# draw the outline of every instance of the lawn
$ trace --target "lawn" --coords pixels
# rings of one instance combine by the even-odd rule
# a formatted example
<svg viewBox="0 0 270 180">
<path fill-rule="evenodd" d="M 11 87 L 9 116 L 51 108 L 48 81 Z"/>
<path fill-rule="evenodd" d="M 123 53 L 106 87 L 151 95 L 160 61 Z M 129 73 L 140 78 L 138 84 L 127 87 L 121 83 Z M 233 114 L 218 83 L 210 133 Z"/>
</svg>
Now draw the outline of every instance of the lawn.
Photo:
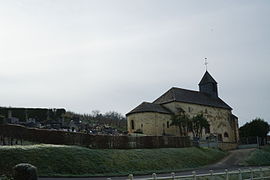
<svg viewBox="0 0 270 180">
<path fill-rule="evenodd" d="M 265 166 L 270 165 L 270 146 L 266 146 L 261 149 L 258 149 L 253 152 L 246 160 L 247 165 L 260 166 Z"/>
<path fill-rule="evenodd" d="M 41 145 L 15 146 L 4 146 L 0 147 L 0 174 L 10 174 L 13 166 L 19 163 L 30 163 L 38 168 L 39 176 L 83 176 L 126 175 L 130 173 L 135 174 L 169 172 L 200 167 L 217 161 L 225 156 L 227 153 L 216 149 L 198 148 L 193 147 L 187 148 L 174 148 L 152 149 L 133 149 L 127 150 L 105 149 L 90 149 L 76 146 L 54 145 Z"/>
</svg>

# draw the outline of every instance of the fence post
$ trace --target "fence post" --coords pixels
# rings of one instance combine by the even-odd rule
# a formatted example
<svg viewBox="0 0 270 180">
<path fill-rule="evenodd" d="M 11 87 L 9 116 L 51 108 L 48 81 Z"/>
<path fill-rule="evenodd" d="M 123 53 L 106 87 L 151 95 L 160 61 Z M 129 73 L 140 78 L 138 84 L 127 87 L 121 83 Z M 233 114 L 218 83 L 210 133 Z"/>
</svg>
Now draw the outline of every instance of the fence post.
<svg viewBox="0 0 270 180">
<path fill-rule="evenodd" d="M 196 171 L 194 171 L 192 172 L 193 178 L 193 180 L 196 180 Z"/>
<path fill-rule="evenodd" d="M 239 179 L 240 180 L 242 180 L 242 174 L 241 169 L 237 170 L 239 171 L 239 177 L 238 175 Z"/>
<path fill-rule="evenodd" d="M 156 173 L 153 173 L 152 176 L 154 180 L 158 179 L 157 178 L 157 177 Z"/>
<path fill-rule="evenodd" d="M 250 168 L 250 180 L 253 180 L 253 170 L 254 169 Z"/>
<path fill-rule="evenodd" d="M 208 171 L 210 172 L 210 173 L 211 178 L 209 179 L 214 180 L 213 171 L 213 170 Z"/>
<path fill-rule="evenodd" d="M 128 178 L 129 180 L 133 180 L 133 174 L 129 174 Z"/>
<path fill-rule="evenodd" d="M 173 171 L 171 174 L 173 180 L 175 179 L 175 173 Z"/>
<path fill-rule="evenodd" d="M 263 170 L 261 166 L 260 169 L 260 179 L 263 179 Z"/>
<path fill-rule="evenodd" d="M 226 176 L 226 180 L 229 180 L 229 176 L 228 169 L 225 169 Z"/>
</svg>

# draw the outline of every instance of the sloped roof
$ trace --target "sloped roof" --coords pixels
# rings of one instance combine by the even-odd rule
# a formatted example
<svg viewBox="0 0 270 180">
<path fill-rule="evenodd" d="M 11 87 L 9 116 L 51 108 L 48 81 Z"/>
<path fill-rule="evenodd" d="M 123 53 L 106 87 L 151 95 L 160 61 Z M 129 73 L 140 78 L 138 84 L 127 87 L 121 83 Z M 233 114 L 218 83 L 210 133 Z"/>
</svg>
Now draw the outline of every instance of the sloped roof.
<svg viewBox="0 0 270 180">
<path fill-rule="evenodd" d="M 231 115 L 234 119 L 238 119 L 239 118 L 235 115 L 233 114 Z"/>
<path fill-rule="evenodd" d="M 200 85 L 209 83 L 213 83 L 217 84 L 217 83 L 213 77 L 212 77 L 208 71 L 206 71 L 204 75 L 199 84 Z"/>
<path fill-rule="evenodd" d="M 125 115 L 129 115 L 134 113 L 145 112 L 155 112 L 167 114 L 172 114 L 169 110 L 163 107 L 162 105 L 158 104 L 150 103 L 148 102 L 144 102 L 142 103 L 138 106 L 128 113 Z"/>
<path fill-rule="evenodd" d="M 158 104 L 164 104 L 170 102 L 182 102 L 195 104 L 204 105 L 215 107 L 223 108 L 232 110 L 232 108 L 224 102 L 224 101 L 217 97 L 214 98 L 209 95 L 208 94 L 196 91 L 188 90 L 180 88 L 173 87 L 153 102 L 153 103 Z"/>
</svg>

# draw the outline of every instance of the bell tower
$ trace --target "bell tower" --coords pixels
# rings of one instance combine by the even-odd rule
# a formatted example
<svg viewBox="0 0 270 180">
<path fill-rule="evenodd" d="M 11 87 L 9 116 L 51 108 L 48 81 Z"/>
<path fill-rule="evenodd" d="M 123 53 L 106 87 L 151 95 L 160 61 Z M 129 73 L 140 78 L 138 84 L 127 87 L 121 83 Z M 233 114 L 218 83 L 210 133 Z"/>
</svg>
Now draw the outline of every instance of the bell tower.
<svg viewBox="0 0 270 180">
<path fill-rule="evenodd" d="M 207 70 L 206 71 L 199 84 L 199 91 L 203 93 L 205 93 L 211 96 L 211 97 L 218 98 L 218 92 L 217 83 Z"/>
</svg>

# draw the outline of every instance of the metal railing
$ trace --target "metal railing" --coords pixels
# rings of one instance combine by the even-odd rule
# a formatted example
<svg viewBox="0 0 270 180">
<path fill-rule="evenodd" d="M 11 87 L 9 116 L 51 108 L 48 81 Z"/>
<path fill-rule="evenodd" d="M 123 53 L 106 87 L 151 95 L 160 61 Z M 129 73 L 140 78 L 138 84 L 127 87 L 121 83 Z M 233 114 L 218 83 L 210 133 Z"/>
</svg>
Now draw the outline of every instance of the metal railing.
<svg viewBox="0 0 270 180">
<path fill-rule="evenodd" d="M 171 176 L 165 177 L 160 177 L 155 173 L 153 173 L 151 178 L 136 178 L 131 174 L 129 175 L 127 179 L 130 180 L 134 180 L 138 179 L 143 180 L 257 180 L 270 179 L 270 167 L 260 167 L 262 168 L 257 168 L 241 169 L 230 171 L 229 172 L 226 168 L 224 172 L 216 172 L 216 173 L 212 170 L 208 171 L 210 173 L 198 174 L 194 171 L 189 175 L 177 176 L 172 171 Z M 111 178 L 107 178 L 107 180 L 111 180 Z"/>
</svg>

